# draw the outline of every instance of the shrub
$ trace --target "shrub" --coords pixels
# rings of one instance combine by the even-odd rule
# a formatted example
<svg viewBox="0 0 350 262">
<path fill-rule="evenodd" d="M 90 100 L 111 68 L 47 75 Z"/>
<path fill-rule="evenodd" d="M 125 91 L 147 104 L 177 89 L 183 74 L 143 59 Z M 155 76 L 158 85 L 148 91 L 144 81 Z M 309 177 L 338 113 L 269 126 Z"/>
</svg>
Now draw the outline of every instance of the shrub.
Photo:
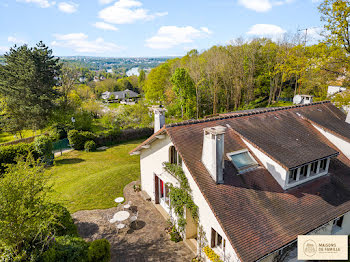
<svg viewBox="0 0 350 262">
<path fill-rule="evenodd" d="M 57 141 L 62 139 L 67 138 L 67 131 L 65 131 L 69 128 L 66 125 L 62 124 L 56 124 L 52 125 L 49 131 L 50 137 L 52 140 L 53 141 Z"/>
<path fill-rule="evenodd" d="M 93 124 L 93 117 L 90 112 L 84 111 L 80 111 L 74 115 L 75 119 L 74 128 L 78 130 L 87 131 L 91 131 Z"/>
<path fill-rule="evenodd" d="M 44 135 L 35 138 L 34 142 L 35 150 L 38 154 L 42 156 L 42 159 L 44 163 L 49 163 L 53 158 L 52 149 L 53 151 L 53 145 L 51 140 L 48 136 Z"/>
<path fill-rule="evenodd" d="M 93 262 L 97 261 L 102 262 L 106 262 L 110 261 L 110 256 L 111 258 L 110 251 L 110 243 L 105 239 L 98 239 L 100 240 L 96 240 L 90 243 L 90 245 L 88 249 L 88 257 L 89 261 Z"/>
<path fill-rule="evenodd" d="M 54 239 L 52 244 L 48 250 L 43 253 L 42 257 L 42 261 L 47 262 L 55 261 L 56 262 L 84 262 L 88 261 L 88 252 L 89 244 L 82 239 L 83 238 L 68 236 L 62 236 Z"/>
<path fill-rule="evenodd" d="M 39 158 L 41 156 L 40 155 L 35 149 L 34 143 L 21 143 L 19 144 L 12 145 L 6 146 L 1 146 L 0 149 L 0 173 L 4 172 L 7 164 L 12 164 L 16 163 L 18 158 L 24 158 L 31 154 L 35 160 Z"/>
<path fill-rule="evenodd" d="M 92 152 L 96 150 L 96 143 L 92 140 L 88 140 L 90 141 L 86 141 L 84 147 L 84 148 L 86 152 Z"/>
<path fill-rule="evenodd" d="M 220 258 L 220 256 L 215 253 L 209 246 L 207 246 L 203 248 L 203 250 L 206 255 L 210 261 L 215 262 L 223 262 Z"/>
<path fill-rule="evenodd" d="M 173 226 L 172 231 L 170 233 L 170 240 L 177 243 L 178 242 L 182 241 L 182 238 L 178 231 L 176 230 L 175 226 Z"/>
<path fill-rule="evenodd" d="M 70 213 L 69 212 L 65 207 L 59 204 L 51 204 L 48 208 L 51 214 L 54 214 L 56 222 L 52 225 L 52 232 L 57 236 L 62 236 L 67 235 L 74 236 L 78 236 L 77 228 Z"/>
<path fill-rule="evenodd" d="M 75 149 L 78 150 L 83 150 L 86 142 L 90 140 L 95 140 L 96 138 L 96 137 L 93 133 L 85 131 L 86 132 L 80 132 L 76 130 L 70 130 L 68 133 L 68 137 L 70 145 Z"/>
</svg>

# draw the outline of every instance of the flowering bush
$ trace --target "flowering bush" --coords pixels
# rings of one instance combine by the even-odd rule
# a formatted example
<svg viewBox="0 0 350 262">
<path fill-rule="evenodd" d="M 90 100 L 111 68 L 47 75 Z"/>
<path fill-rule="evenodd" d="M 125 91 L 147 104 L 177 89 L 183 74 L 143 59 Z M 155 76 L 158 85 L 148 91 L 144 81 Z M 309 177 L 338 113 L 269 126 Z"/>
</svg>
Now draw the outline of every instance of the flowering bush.
<svg viewBox="0 0 350 262">
<path fill-rule="evenodd" d="M 220 257 L 220 256 L 215 253 L 209 246 L 207 246 L 203 248 L 203 250 L 206 255 L 210 261 L 215 262 L 223 262 Z"/>
</svg>

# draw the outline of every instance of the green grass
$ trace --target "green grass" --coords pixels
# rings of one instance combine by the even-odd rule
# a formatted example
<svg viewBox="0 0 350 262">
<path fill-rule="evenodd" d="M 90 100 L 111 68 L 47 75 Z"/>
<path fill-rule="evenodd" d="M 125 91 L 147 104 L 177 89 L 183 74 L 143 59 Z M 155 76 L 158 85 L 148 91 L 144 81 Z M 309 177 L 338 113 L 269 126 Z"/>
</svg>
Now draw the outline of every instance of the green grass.
<svg viewBox="0 0 350 262">
<path fill-rule="evenodd" d="M 55 160 L 55 165 L 47 172 L 51 172 L 51 181 L 54 183 L 52 197 L 56 200 L 62 201 L 71 213 L 80 210 L 103 209 L 115 206 L 114 198 L 123 196 L 123 188 L 131 182 L 139 179 L 140 169 L 139 160 L 139 156 L 131 156 L 127 153 L 143 141 L 137 140 L 131 142 L 118 145 L 110 148 L 105 151 L 86 153 L 88 152 L 73 151 L 65 154 Z"/>
<path fill-rule="evenodd" d="M 0 143 L 4 143 L 9 142 L 20 139 L 19 133 L 16 139 L 13 134 L 5 132 L 0 132 Z M 33 131 L 31 130 L 26 130 L 22 131 L 22 138 L 25 138 L 30 137 L 35 135 Z M 40 134 L 40 131 L 36 133 L 36 134 Z"/>
</svg>

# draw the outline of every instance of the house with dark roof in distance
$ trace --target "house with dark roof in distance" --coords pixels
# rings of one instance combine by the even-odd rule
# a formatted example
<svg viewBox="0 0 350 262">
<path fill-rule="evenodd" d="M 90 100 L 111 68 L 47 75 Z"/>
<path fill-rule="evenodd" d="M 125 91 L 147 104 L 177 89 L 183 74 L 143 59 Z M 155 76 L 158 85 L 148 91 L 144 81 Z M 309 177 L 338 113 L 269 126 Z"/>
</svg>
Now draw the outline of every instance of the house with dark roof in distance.
<svg viewBox="0 0 350 262">
<path fill-rule="evenodd" d="M 198 232 L 199 224 L 205 233 L 209 247 L 225 261 L 296 261 L 296 243 L 298 235 L 315 234 L 350 234 L 350 124 L 346 122 L 346 115 L 332 104 L 328 101 L 286 107 L 234 112 L 203 120 L 194 120 L 162 126 L 164 122 L 164 111 L 156 112 L 155 133 L 131 152 L 140 156 L 142 190 L 158 208 L 174 217 L 170 204 L 169 185 L 180 186 L 179 180 L 164 168 L 163 163 L 168 162 L 181 166 L 188 181 L 194 203 L 198 206 L 198 224 L 193 222 L 187 208 L 185 212 L 186 223 L 183 237 L 197 249 Z"/>
<path fill-rule="evenodd" d="M 102 92 L 101 98 L 106 101 L 119 103 L 128 104 L 132 103 L 134 104 L 140 96 L 138 93 L 128 89 L 127 89 L 123 91 L 111 92 L 107 91 L 103 93 Z"/>
</svg>

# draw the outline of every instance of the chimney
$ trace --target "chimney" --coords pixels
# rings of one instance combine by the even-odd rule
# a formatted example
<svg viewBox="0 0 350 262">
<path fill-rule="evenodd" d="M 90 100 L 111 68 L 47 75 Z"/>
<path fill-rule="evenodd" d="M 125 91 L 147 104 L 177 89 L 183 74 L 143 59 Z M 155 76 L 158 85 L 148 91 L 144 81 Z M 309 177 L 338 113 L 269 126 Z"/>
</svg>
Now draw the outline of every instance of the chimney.
<svg viewBox="0 0 350 262">
<path fill-rule="evenodd" d="M 348 109 L 346 118 L 345 122 L 350 124 L 350 110 Z"/>
<path fill-rule="evenodd" d="M 203 148 L 202 151 L 202 162 L 214 180 L 218 184 L 223 182 L 224 155 L 224 135 L 227 127 L 221 126 L 214 126 L 216 127 L 204 128 Z"/>
<path fill-rule="evenodd" d="M 154 113 L 154 133 L 155 133 L 162 128 L 165 124 L 165 113 L 166 109 L 160 107 L 158 108 L 153 107 L 152 109 Z"/>
</svg>

